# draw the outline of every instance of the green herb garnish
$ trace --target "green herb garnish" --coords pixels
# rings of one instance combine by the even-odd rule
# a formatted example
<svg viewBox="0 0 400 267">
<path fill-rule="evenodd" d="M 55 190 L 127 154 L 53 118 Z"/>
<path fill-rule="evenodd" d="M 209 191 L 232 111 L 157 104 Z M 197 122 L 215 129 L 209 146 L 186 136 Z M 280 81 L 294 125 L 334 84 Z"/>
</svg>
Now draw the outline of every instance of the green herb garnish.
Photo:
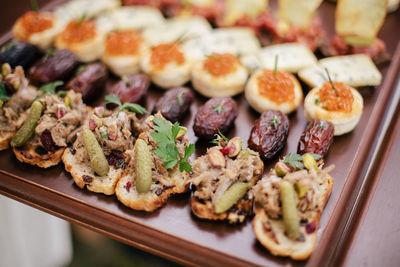
<svg viewBox="0 0 400 267">
<path fill-rule="evenodd" d="M 285 158 L 283 161 L 284 163 L 289 165 L 293 170 L 298 169 L 304 169 L 305 167 L 303 163 L 303 159 L 304 155 L 300 155 L 295 153 L 289 153 Z M 316 161 L 322 158 L 322 156 L 317 154 L 311 153 L 309 153 Z"/>
<path fill-rule="evenodd" d="M 177 101 L 180 107 L 181 105 L 182 107 L 183 101 L 183 97 L 182 97 L 184 92 L 182 90 L 177 96 Z"/>
<path fill-rule="evenodd" d="M 62 98 L 63 98 L 67 95 L 67 91 L 63 90 L 61 90 L 57 92 L 57 95 L 61 97 Z"/>
<path fill-rule="evenodd" d="M 170 169 L 174 167 L 179 163 L 179 170 L 182 171 L 191 172 L 192 168 L 188 160 L 190 156 L 194 153 L 194 145 L 190 144 L 189 146 L 185 147 L 184 156 L 182 157 L 178 150 L 176 143 L 176 139 L 180 129 L 179 123 L 175 122 L 172 126 L 167 120 L 161 118 L 155 117 L 153 129 L 156 131 L 151 134 L 151 136 L 157 143 L 157 148 L 153 151 L 157 155 L 163 160 L 165 168 Z"/>
<path fill-rule="evenodd" d="M 216 145 L 220 145 L 220 139 L 221 139 L 226 142 L 229 142 L 230 141 L 227 137 L 223 135 L 221 131 L 218 128 L 218 134 L 214 135 L 217 137 L 215 138 L 209 142 Z"/>
<path fill-rule="evenodd" d="M 102 132 L 100 135 L 101 138 L 108 139 L 109 137 L 108 133 L 106 132 Z"/>
<path fill-rule="evenodd" d="M 86 19 L 87 17 L 87 12 L 84 12 L 77 22 L 78 25 L 82 24 Z"/>
<path fill-rule="evenodd" d="M 132 80 L 131 80 L 127 77 L 123 77 L 123 81 L 124 81 L 126 86 L 128 86 L 132 85 Z"/>
<path fill-rule="evenodd" d="M 77 69 L 75 73 L 75 75 L 78 75 L 79 74 L 85 69 L 86 65 L 85 64 L 81 64 Z"/>
<path fill-rule="evenodd" d="M 219 61 L 223 58 L 217 56 L 211 55 L 206 55 L 205 57 L 215 60 Z"/>
<path fill-rule="evenodd" d="M 318 129 L 325 129 L 326 127 L 327 126 L 323 125 L 322 121 L 318 127 Z"/>
<path fill-rule="evenodd" d="M 225 104 L 225 100 L 222 100 L 218 105 L 214 105 L 213 107 L 213 111 L 218 113 L 219 114 L 223 112 L 224 112 L 224 110 L 223 105 Z"/>
<path fill-rule="evenodd" d="M 118 114 L 121 110 L 126 109 L 130 111 L 139 114 L 143 114 L 147 113 L 147 110 L 145 108 L 138 104 L 132 103 L 126 103 L 122 104 L 117 94 L 110 94 L 105 97 L 105 104 L 113 103 L 114 104 L 118 105 L 119 107 Z"/>
<path fill-rule="evenodd" d="M 328 79 L 331 85 L 333 90 L 334 90 L 336 96 L 338 97 L 338 95 L 336 89 L 332 80 L 330 76 L 329 72 L 327 68 L 325 68 L 325 72 L 327 73 Z"/>
<path fill-rule="evenodd" d="M 31 7 L 32 11 L 37 12 L 39 11 L 39 6 L 36 0 L 30 0 Z"/>
<path fill-rule="evenodd" d="M 10 98 L 7 94 L 6 87 L 5 89 L 5 84 L 2 82 L 0 82 L 0 100 L 9 100 Z"/>
<path fill-rule="evenodd" d="M 321 103 L 318 97 L 315 99 L 315 104 L 318 105 L 322 104 Z"/>
<path fill-rule="evenodd" d="M 1 48 L 1 52 L 4 52 L 8 50 L 12 49 L 16 47 L 16 43 L 12 42 L 9 42 L 9 43 L 5 45 Z"/>
<path fill-rule="evenodd" d="M 276 75 L 277 74 L 278 66 L 278 57 L 280 56 L 276 55 L 275 56 L 274 67 L 273 74 Z"/>
<path fill-rule="evenodd" d="M 52 48 L 47 49 L 45 54 L 43 58 L 44 62 L 45 61 L 50 57 L 53 55 L 56 50 L 54 47 L 50 47 Z"/>
<path fill-rule="evenodd" d="M 268 123 L 273 126 L 274 126 L 275 130 L 280 122 L 280 118 L 276 115 L 274 115 L 273 119 Z"/>
<path fill-rule="evenodd" d="M 38 88 L 38 92 L 39 91 L 42 93 L 36 97 L 32 102 L 32 103 L 36 100 L 44 96 L 56 94 L 56 88 L 63 85 L 65 83 L 61 81 L 56 81 L 54 82 L 45 84 Z M 61 92 L 60 94 L 62 94 Z"/>
</svg>

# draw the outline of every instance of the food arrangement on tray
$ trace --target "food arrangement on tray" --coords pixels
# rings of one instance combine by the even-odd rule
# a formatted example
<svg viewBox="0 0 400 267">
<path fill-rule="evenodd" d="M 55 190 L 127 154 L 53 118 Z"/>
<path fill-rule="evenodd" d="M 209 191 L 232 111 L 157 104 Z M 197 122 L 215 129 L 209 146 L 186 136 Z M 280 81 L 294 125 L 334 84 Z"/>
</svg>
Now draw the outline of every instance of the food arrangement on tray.
<svg viewBox="0 0 400 267">
<path fill-rule="evenodd" d="M 385 44 L 376 37 L 386 15 L 387 1 L 371 1 L 341 0 L 337 2 L 335 37 L 327 40 L 319 18 L 313 15 L 322 1 L 311 1 L 305 5 L 297 1 L 279 0 L 277 18 L 267 8 L 267 1 L 212 1 L 182 3 L 178 1 L 158 1 L 157 9 L 147 6 L 122 6 L 118 0 L 102 0 L 93 5 L 88 0 L 74 0 L 58 6 L 53 12 L 29 11 L 16 21 L 13 28 L 14 40 L 3 46 L 0 56 L 2 62 L 0 92 L 1 149 L 7 149 L 9 145 L 19 161 L 46 168 L 62 163 L 80 189 L 116 196 L 128 208 L 150 212 L 163 207 L 171 195 L 193 191 L 189 206 L 196 217 L 209 220 L 226 220 L 230 223 L 244 223 L 251 218 L 255 236 L 273 255 L 288 256 L 296 260 L 308 259 L 314 247 L 320 216 L 332 191 L 333 179 L 329 174 L 335 166 L 325 167 L 324 159 L 335 136 L 347 134 L 357 126 L 364 108 L 363 98 L 356 88 L 380 85 L 382 77 L 374 62 L 380 64 L 387 60 Z M 250 107 L 261 114 L 249 131 L 248 148 L 243 147 L 244 140 L 240 137 L 227 138 L 238 115 L 238 104 L 234 97 L 243 93 Z M 309 122 L 299 140 L 297 153 L 282 155 L 289 133 L 289 117 L 299 106 L 304 102 L 304 115 Z M 208 97 L 198 109 L 193 122 L 193 133 L 204 142 L 210 142 L 204 155 L 194 158 L 195 146 L 187 135 L 188 129 L 181 125 L 194 99 Z M 105 105 L 93 107 L 86 105 L 102 94 L 109 75 L 117 79 L 105 99 Z M 148 90 L 167 90 L 150 111 L 140 105 L 145 103 Z M 372 18 L 364 14 L 359 21 L 353 21 L 354 13 L 348 10 L 365 11 L 375 9 Z M 271 170 L 264 170 L 264 164 L 277 162 Z M 318 60 L 314 53 L 317 49 L 318 55 L 333 56 Z M 140 1 L 128 1 L 124 4 L 144 4 Z M 173 17 L 166 19 L 161 12 Z M 159 88 L 149 89 L 151 83 Z"/>
</svg>

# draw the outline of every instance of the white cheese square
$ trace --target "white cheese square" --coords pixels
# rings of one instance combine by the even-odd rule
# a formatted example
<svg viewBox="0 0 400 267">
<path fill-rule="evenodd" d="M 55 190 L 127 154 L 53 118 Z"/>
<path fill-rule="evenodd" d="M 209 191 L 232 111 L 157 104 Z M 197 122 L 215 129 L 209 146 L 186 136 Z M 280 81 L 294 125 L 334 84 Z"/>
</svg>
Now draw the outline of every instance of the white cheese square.
<svg viewBox="0 0 400 267">
<path fill-rule="evenodd" d="M 328 81 L 328 78 L 324 68 L 327 68 L 333 81 L 342 82 L 353 87 L 370 86 L 376 86 L 380 84 L 383 77 L 369 56 L 362 54 L 355 54 L 357 55 L 341 56 L 324 58 L 319 61 L 317 66 L 315 66 L 301 70 L 298 75 L 306 83 L 311 87 L 321 86 L 324 82 Z"/>
</svg>

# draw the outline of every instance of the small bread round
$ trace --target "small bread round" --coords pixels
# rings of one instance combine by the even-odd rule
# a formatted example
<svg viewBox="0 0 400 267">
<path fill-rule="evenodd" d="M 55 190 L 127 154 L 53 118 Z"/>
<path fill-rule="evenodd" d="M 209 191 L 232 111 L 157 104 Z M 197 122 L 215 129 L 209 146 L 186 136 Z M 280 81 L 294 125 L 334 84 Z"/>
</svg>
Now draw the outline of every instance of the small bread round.
<svg viewBox="0 0 400 267">
<path fill-rule="evenodd" d="M 166 89 L 183 85 L 190 80 L 191 65 L 192 67 L 191 60 L 190 62 L 185 55 L 184 60 L 183 64 L 178 64 L 175 62 L 171 62 L 167 64 L 161 69 L 155 69 L 150 62 L 151 58 L 151 50 L 144 55 L 141 61 L 141 69 L 149 76 L 153 83 L 162 88 Z"/>
<path fill-rule="evenodd" d="M 286 102 L 279 104 L 268 98 L 259 93 L 259 87 L 258 83 L 259 77 L 263 75 L 264 69 L 259 69 L 253 73 L 248 82 L 245 89 L 245 96 L 250 106 L 257 111 L 261 113 L 267 110 L 278 110 L 286 114 L 293 112 L 301 103 L 303 99 L 303 94 L 301 86 L 296 78 L 291 74 L 287 73 L 292 81 L 294 85 L 294 100 L 291 102 Z"/>
<path fill-rule="evenodd" d="M 247 69 L 239 62 L 236 67 L 235 71 L 221 76 L 214 76 L 204 68 L 204 60 L 201 60 L 194 63 L 192 70 L 192 84 L 195 90 L 201 94 L 207 97 L 226 96 L 233 96 L 243 92 L 247 80 L 248 74 Z"/>
<path fill-rule="evenodd" d="M 21 41 L 25 41 L 37 46 L 42 50 L 45 50 L 52 46 L 54 40 L 58 34 L 62 31 L 65 26 L 65 22 L 55 16 L 49 12 L 40 12 L 40 15 L 48 18 L 53 21 L 53 26 L 43 31 L 34 33 L 29 35 L 26 33 L 21 20 L 17 20 L 13 27 L 13 35 L 17 40 Z"/>
<path fill-rule="evenodd" d="M 4 132 L 6 133 L 2 133 L 0 137 L 0 151 L 7 149 L 9 146 L 9 144 L 13 136 L 16 132 Z"/>
<path fill-rule="evenodd" d="M 82 189 L 86 186 L 87 190 L 97 193 L 102 193 L 106 195 L 113 195 L 115 192 L 115 187 L 123 172 L 123 168 L 115 168 L 114 166 L 110 166 L 110 169 L 107 175 L 103 176 L 98 176 L 93 170 L 89 162 L 79 162 L 70 150 L 71 149 L 66 149 L 62 157 L 63 162 L 65 167 L 65 170 L 70 173 L 76 184 Z"/>
<path fill-rule="evenodd" d="M 32 145 L 29 143 L 24 146 L 19 148 L 13 148 L 13 151 L 16 157 L 20 162 L 27 163 L 33 165 L 35 165 L 42 168 L 48 168 L 56 165 L 60 162 L 65 149 L 66 148 L 61 148 L 57 149 L 54 153 L 48 153 L 43 155 L 38 153 L 37 152 L 37 146 Z"/>
<path fill-rule="evenodd" d="M 81 42 L 68 43 L 64 41 L 61 35 L 57 36 L 55 43 L 56 49 L 67 49 L 74 53 L 78 57 L 79 61 L 84 62 L 89 62 L 94 61 L 100 58 L 103 53 L 104 47 L 104 42 L 105 36 L 101 33 L 97 32 L 93 38 L 87 39 Z"/>
<path fill-rule="evenodd" d="M 320 89 L 319 87 L 312 89 L 307 95 L 304 102 L 304 110 L 307 120 L 319 119 L 324 120 L 331 122 L 335 126 L 334 135 L 337 136 L 345 134 L 352 131 L 358 123 L 361 117 L 363 109 L 363 99 L 360 93 L 355 89 L 349 86 L 348 86 L 354 98 L 351 112 L 328 111 L 317 104 L 318 93 Z"/>
</svg>

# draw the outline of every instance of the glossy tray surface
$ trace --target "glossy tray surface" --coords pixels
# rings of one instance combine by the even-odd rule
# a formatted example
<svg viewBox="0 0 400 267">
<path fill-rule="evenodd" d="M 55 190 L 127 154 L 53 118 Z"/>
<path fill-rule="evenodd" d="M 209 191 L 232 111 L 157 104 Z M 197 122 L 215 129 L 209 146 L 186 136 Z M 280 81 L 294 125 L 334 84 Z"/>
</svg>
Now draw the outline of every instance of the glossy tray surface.
<svg viewBox="0 0 400 267">
<path fill-rule="evenodd" d="M 211 265 L 223 263 L 237 265 L 246 264 L 280 266 L 289 264 L 298 265 L 312 265 L 316 263 L 323 263 L 323 255 L 329 254 L 327 245 L 319 246 L 322 240 L 333 240 L 342 233 L 333 231 L 333 222 L 346 220 L 346 218 L 338 219 L 340 212 L 349 207 L 343 206 L 341 198 L 348 198 L 357 193 L 344 189 L 355 184 L 362 179 L 361 174 L 364 167 L 368 164 L 365 146 L 370 146 L 374 140 L 385 133 L 379 132 L 379 121 L 374 122 L 369 119 L 377 113 L 384 113 L 394 87 L 394 80 L 398 73 L 400 49 L 398 49 L 399 37 L 396 33 L 400 27 L 400 12 L 389 14 L 379 35 L 386 43 L 388 52 L 394 57 L 391 64 L 380 68 L 384 77 L 382 85 L 376 88 L 365 88 L 361 90 L 365 107 L 360 123 L 352 133 L 336 138 L 326 158 L 326 165 L 335 164 L 336 168 L 332 173 L 334 184 L 331 196 L 322 215 L 315 250 L 309 261 L 296 263 L 286 258 L 274 257 L 257 242 L 250 221 L 242 225 L 233 226 L 223 222 L 215 222 L 200 220 L 191 214 L 189 202 L 190 193 L 170 198 L 166 206 L 153 213 L 148 213 L 133 211 L 119 203 L 115 197 L 92 193 L 78 188 L 69 174 L 64 171 L 63 165 L 44 170 L 18 162 L 9 149 L 0 153 L 0 193 L 4 194 L 74 222 L 79 223 L 127 243 L 182 263 L 200 265 Z M 243 95 L 235 97 L 239 107 L 239 114 L 234 127 L 229 133 L 227 137 L 240 136 L 247 142 L 253 122 L 260 116 L 249 107 Z M 290 152 L 296 152 L 299 138 L 306 124 L 302 105 L 296 112 L 290 115 L 290 129 L 288 143 L 280 155 L 282 156 Z M 196 157 L 203 154 L 207 144 L 197 140 L 193 133 L 192 124 L 197 108 L 207 100 L 196 93 L 196 100 L 182 124 L 188 128 L 188 134 L 191 141 L 196 144 Z M 324 27 L 331 35 L 333 24 L 334 5 L 325 2 L 318 12 L 324 19 Z M 164 93 L 160 89 L 151 87 L 146 104 L 148 110 L 152 110 L 154 103 Z M 271 167 L 276 160 L 266 163 L 266 169 Z M 100 104 L 102 97 L 98 97 L 93 104 Z M 107 88 L 116 80 L 110 79 Z M 330 231 L 325 231 L 327 226 L 331 227 Z"/>
</svg>

